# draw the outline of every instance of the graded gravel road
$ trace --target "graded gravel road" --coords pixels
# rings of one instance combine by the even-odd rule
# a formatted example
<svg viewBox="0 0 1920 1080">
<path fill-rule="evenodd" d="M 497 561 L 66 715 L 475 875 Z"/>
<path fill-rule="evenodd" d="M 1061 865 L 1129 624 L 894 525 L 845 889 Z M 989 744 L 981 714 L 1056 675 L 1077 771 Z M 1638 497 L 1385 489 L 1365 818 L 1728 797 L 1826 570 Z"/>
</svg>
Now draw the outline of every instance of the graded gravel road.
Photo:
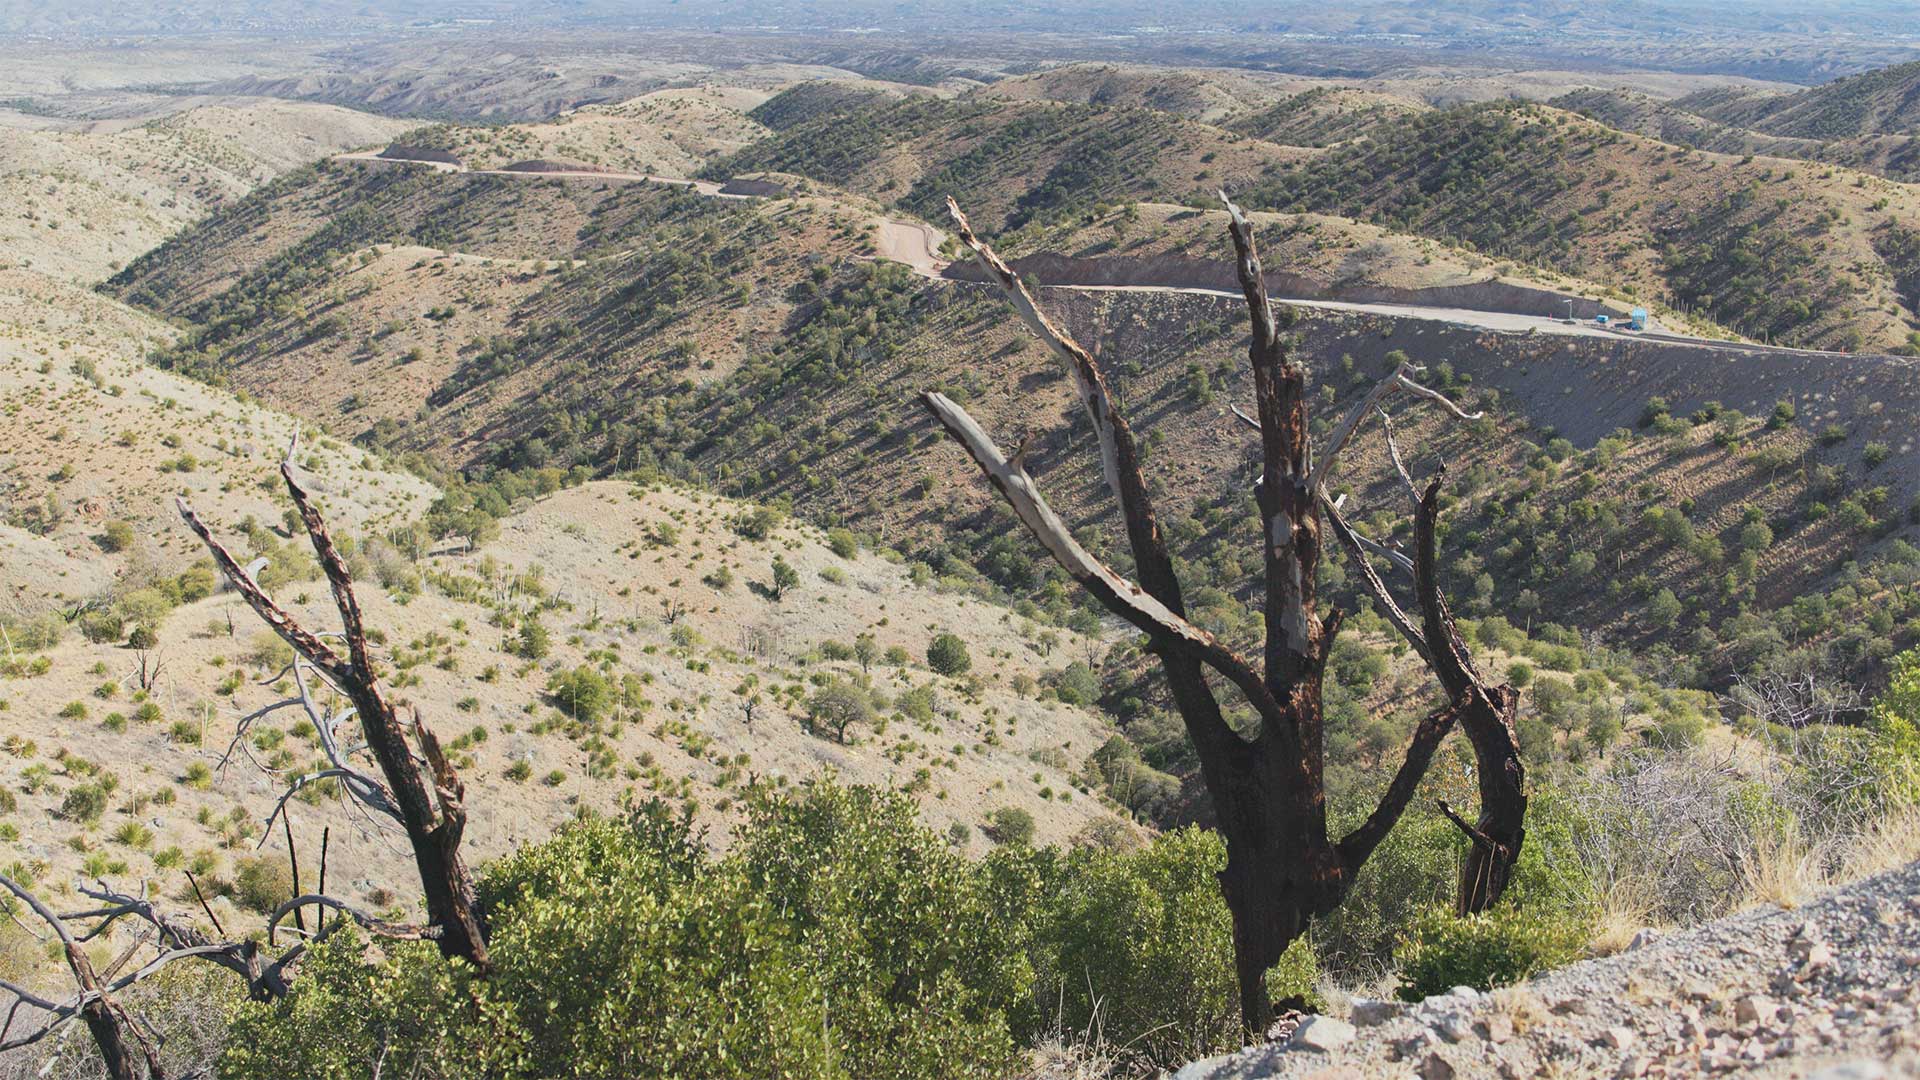
<svg viewBox="0 0 1920 1080">
<path fill-rule="evenodd" d="M 1505 333 L 1542 333 L 1569 336 L 1651 340 L 1682 344 L 1735 355 L 1763 353 L 1852 358 L 1855 354 L 1792 349 L 1786 347 L 1692 337 L 1654 327 L 1644 332 L 1601 327 L 1591 322 L 1473 309 L 1274 297 L 1275 301 L 1310 308 L 1359 312 L 1401 318 L 1426 320 Z M 880 218 L 873 223 L 878 256 L 905 264 L 924 277 L 940 279 L 948 263 L 938 255 L 946 236 L 933 226 L 917 221 Z M 704 196 L 731 199 L 749 199 L 761 196 L 723 192 L 720 183 L 615 171 L 470 170 L 454 163 L 383 158 L 375 150 L 337 155 L 338 160 L 422 165 L 444 172 L 471 172 L 482 175 L 539 178 L 567 177 L 654 183 L 690 187 Z M 1178 284 L 1104 285 L 1043 282 L 1043 287 L 1090 292 L 1140 292 L 1218 296 L 1239 299 L 1239 292 Z"/>
</svg>

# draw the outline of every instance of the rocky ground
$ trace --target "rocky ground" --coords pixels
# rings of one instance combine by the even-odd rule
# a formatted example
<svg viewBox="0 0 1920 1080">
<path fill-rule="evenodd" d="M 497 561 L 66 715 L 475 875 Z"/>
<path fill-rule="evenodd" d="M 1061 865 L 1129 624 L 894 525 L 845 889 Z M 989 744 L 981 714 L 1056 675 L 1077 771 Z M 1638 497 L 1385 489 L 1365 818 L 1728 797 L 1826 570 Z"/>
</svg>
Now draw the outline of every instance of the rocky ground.
<svg viewBox="0 0 1920 1080">
<path fill-rule="evenodd" d="M 1347 1019 L 1315 1016 L 1301 1023 L 1286 1041 L 1190 1064 L 1174 1080 L 1363 1077 L 1683 1077 L 1731 1075 L 1849 1080 L 1920 1075 L 1920 862 L 1846 887 L 1796 910 L 1765 907 L 1694 929 L 1663 934 L 1647 931 L 1625 952 L 1552 972 L 1520 986 L 1483 994 L 1464 988 L 1414 1005 L 1356 1000 Z"/>
</svg>

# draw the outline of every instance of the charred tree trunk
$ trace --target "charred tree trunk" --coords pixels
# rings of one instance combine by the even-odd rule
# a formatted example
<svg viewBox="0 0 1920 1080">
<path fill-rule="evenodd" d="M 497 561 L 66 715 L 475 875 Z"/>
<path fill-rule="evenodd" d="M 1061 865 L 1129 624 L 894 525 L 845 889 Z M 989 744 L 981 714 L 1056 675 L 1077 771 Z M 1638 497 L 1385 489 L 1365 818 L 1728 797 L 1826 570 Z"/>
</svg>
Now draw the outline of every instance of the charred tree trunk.
<svg viewBox="0 0 1920 1080">
<path fill-rule="evenodd" d="M 86 1033 L 94 1037 L 94 1047 L 100 1050 L 100 1062 L 108 1068 L 108 1075 L 115 1080 L 140 1080 L 140 1062 L 121 1027 L 121 1023 L 106 999 L 94 999 L 81 1008 L 81 1019 L 86 1020 Z M 157 1069 L 149 1080 L 162 1080 Z"/>
<path fill-rule="evenodd" d="M 318 637 L 302 628 L 261 590 L 183 501 L 178 505 L 183 518 L 211 552 L 218 566 L 258 615 L 302 657 L 344 693 L 353 704 L 368 749 L 379 764 L 396 817 L 407 834 L 420 880 L 428 916 L 443 956 L 465 958 L 483 973 L 490 969 L 485 924 L 475 906 L 474 885 L 459 851 L 466 820 L 464 787 L 432 733 L 415 717 L 411 728 L 432 775 L 425 775 L 409 744 L 405 727 L 378 684 L 349 570 L 332 541 L 323 518 L 293 474 L 292 447 L 280 470 L 327 577 L 341 620 L 347 655 L 344 659 Z"/>
<path fill-rule="evenodd" d="M 1515 723 L 1519 695 L 1510 685 L 1489 686 L 1461 636 L 1437 582 L 1436 525 L 1441 478 L 1434 479 L 1417 501 L 1415 581 L 1425 617 L 1425 639 L 1441 644 L 1431 649 L 1430 665 L 1442 684 L 1459 705 L 1459 724 L 1474 749 L 1481 815 L 1473 828 L 1462 827 L 1470 842 L 1456 898 L 1456 912 L 1462 915 L 1484 911 L 1503 894 L 1524 840 L 1525 770 L 1520 758 Z"/>
<path fill-rule="evenodd" d="M 1420 519 L 1427 573 L 1418 580 L 1424 626 L 1415 626 L 1366 560 L 1367 543 L 1347 526 L 1325 494 L 1325 481 L 1361 422 L 1389 396 L 1401 392 L 1437 401 L 1464 417 L 1449 401 L 1396 370 L 1343 420 L 1317 461 L 1310 446 L 1305 368 L 1290 355 L 1291 310 L 1276 311 L 1266 294 L 1251 223 L 1229 202 L 1226 208 L 1253 330 L 1250 354 L 1259 419 L 1242 416 L 1261 435 L 1262 465 L 1255 492 L 1261 518 L 1265 596 L 1265 643 L 1259 668 L 1186 619 L 1180 586 L 1153 508 L 1132 433 L 1092 356 L 1048 318 L 1012 270 L 973 234 L 964 215 L 948 200 L 959 234 L 1032 332 L 1048 346 L 1070 376 L 1098 443 L 1104 480 L 1118 503 L 1139 581 L 1127 581 L 1086 551 L 1049 507 L 1024 467 L 1025 448 L 1008 457 L 965 410 L 938 392 L 923 395 L 928 408 L 960 443 L 1050 555 L 1102 605 L 1146 633 L 1195 748 L 1229 858 L 1218 879 L 1233 920 L 1237 981 L 1245 1029 L 1256 1038 L 1273 1020 L 1265 975 L 1315 918 L 1335 910 L 1351 888 L 1354 876 L 1410 803 L 1439 743 L 1457 722 L 1469 722 L 1496 752 L 1499 731 L 1511 735 L 1512 690 L 1485 687 L 1434 585 L 1431 567 L 1433 486 Z M 1322 684 L 1341 613 L 1321 619 L 1316 582 L 1326 523 L 1358 555 L 1374 598 L 1438 674 L 1450 703 L 1420 723 L 1390 786 L 1363 825 L 1337 842 L 1328 836 L 1324 779 Z M 1494 895 L 1519 844 L 1518 817 L 1525 805 L 1482 783 L 1501 837 L 1485 876 Z M 1232 685 L 1259 715 L 1256 730 L 1244 735 L 1230 728 L 1206 676 L 1209 669 Z M 1516 757 L 1500 777 L 1517 795 L 1522 777 Z"/>
</svg>

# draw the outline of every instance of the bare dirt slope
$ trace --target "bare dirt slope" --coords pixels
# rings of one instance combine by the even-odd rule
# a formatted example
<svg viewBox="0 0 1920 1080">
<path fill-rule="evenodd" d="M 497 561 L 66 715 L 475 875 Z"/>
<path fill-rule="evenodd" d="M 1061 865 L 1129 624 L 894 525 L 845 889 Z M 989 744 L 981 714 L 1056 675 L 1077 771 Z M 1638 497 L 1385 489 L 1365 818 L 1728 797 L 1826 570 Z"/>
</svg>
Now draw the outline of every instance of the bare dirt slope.
<svg viewBox="0 0 1920 1080">
<path fill-rule="evenodd" d="M 719 845 L 748 781 L 799 782 L 831 772 L 848 782 L 898 785 L 918 795 L 926 821 L 978 852 L 991 843 L 977 827 L 1002 806 L 1033 813 L 1038 843 L 1066 843 L 1089 824 L 1119 820 L 1075 779 L 1081 764 L 1112 732 L 1094 712 L 1034 696 L 1029 682 L 1085 653 L 1073 635 L 1047 646 L 1024 619 L 965 595 L 913 584 L 906 568 L 871 552 L 835 555 L 818 530 L 788 521 L 762 540 L 747 540 L 728 524 L 748 506 L 696 493 L 602 481 L 556 493 L 506 521 L 500 537 L 475 554 L 451 553 L 363 572 L 359 592 L 392 696 L 410 704 L 457 754 L 473 813 L 466 844 L 480 860 L 543 837 L 582 810 L 616 812 L 625 798 L 658 795 L 693 809 Z M 174 891 L 183 859 L 202 862 L 203 876 L 225 881 L 262 840 L 262 824 L 288 778 L 310 769 L 318 753 L 298 708 L 266 717 L 222 768 L 240 718 L 285 693 L 277 642 L 230 593 L 180 607 L 158 627 L 164 673 L 149 693 L 137 693 L 133 651 L 70 637 L 50 651 L 46 673 L 0 682 L 0 785 L 18 796 L 16 852 L 51 889 L 84 873 L 130 883 L 147 877 Z M 333 798 L 293 801 L 293 832 L 307 859 L 332 827 L 330 880 L 348 883 L 338 891 L 383 908 L 411 892 L 406 848 Z M 803 725 L 816 678 L 858 678 L 857 660 L 828 660 L 822 642 L 850 644 L 863 632 L 875 637 L 872 685 L 886 705 L 841 741 Z M 585 663 L 626 684 L 625 701 L 597 723 L 576 722 L 567 703 L 545 693 L 550 675 Z M 536 610 L 553 650 L 538 662 L 507 654 L 497 614 Z M 275 597 L 313 629 L 333 625 L 324 581 L 282 584 Z M 962 635 L 974 657 L 974 673 L 949 679 L 925 668 L 927 643 L 942 630 Z M 91 822 L 61 808 L 98 767 L 118 778 L 110 809 Z M 193 500 L 229 543 L 242 544 L 230 512 L 197 491 Z M 776 555 L 798 570 L 800 582 L 776 602 L 764 592 Z M 335 485 L 323 498 L 350 536 L 349 491 Z M 750 720 L 741 690 L 763 696 Z M 286 857 L 277 826 L 268 855 Z"/>
<path fill-rule="evenodd" d="M 1766 907 L 1683 932 L 1658 936 L 1619 955 L 1574 965 L 1488 996 L 1464 990 L 1405 1008 L 1383 1003 L 1356 1006 L 1357 1032 L 1339 1020 L 1308 1023 L 1290 1042 L 1187 1065 L 1175 1080 L 1241 1080 L 1300 1077 L 1605 1077 L 1737 1075 L 1861 1080 L 1920 1074 L 1920 862 L 1834 892 L 1797 911 Z"/>
<path fill-rule="evenodd" d="M 260 482 L 270 480 L 290 438 L 303 421 L 143 362 L 146 346 L 170 340 L 175 332 L 164 323 L 97 294 L 22 271 L 0 271 L 0 412 L 5 415 L 6 438 L 0 444 L 0 612 L 19 616 L 72 605 L 129 579 L 178 572 L 200 554 L 176 526 L 171 499 L 183 494 L 232 521 L 251 515 L 276 522 L 281 512 Z M 341 492 L 339 514 L 356 529 L 386 528 L 418 516 L 436 492 L 423 480 L 376 466 L 364 453 L 327 440 L 312 440 L 305 454 L 321 483 Z M 113 520 L 131 523 L 137 539 L 122 551 L 104 551 L 101 535 Z"/>
<path fill-rule="evenodd" d="M 453 151 L 469 169 L 484 170 L 539 159 L 614 171 L 681 177 L 694 175 L 709 159 L 736 151 L 767 134 L 767 129 L 744 115 L 771 95 L 767 91 L 741 87 L 698 86 L 661 90 L 614 104 L 585 106 L 544 122 L 495 127 L 445 127 L 428 134 L 427 143 Z"/>
<path fill-rule="evenodd" d="M 0 265 L 27 268 L 68 280 L 96 282 L 193 221 L 292 167 L 344 150 L 385 140 L 414 125 L 332 106 L 272 101 L 198 108 L 133 125 L 102 124 L 75 131 L 0 128 L 0 246 Z"/>
</svg>

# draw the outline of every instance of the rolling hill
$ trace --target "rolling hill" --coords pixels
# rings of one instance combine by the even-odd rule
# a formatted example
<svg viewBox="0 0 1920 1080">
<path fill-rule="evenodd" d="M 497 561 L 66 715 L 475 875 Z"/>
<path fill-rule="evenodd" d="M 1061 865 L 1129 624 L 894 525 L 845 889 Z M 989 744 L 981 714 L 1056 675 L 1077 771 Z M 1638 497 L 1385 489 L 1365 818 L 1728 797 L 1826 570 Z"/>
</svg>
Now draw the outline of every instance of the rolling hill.
<svg viewBox="0 0 1920 1080">
<path fill-rule="evenodd" d="M 1832 166 L 1698 151 L 1619 131 L 1584 117 L 1541 106 L 1504 103 L 1406 116 L 1361 142 L 1339 146 L 1246 193 L 1257 206 L 1337 214 L 1468 245 L 1493 256 L 1534 262 L 1701 313 L 1741 334 L 1809 347 L 1860 350 L 1904 349 L 1920 323 L 1908 285 L 1913 269 L 1887 242 L 1920 220 L 1920 197 L 1911 188 Z"/>
<path fill-rule="evenodd" d="M 1831 140 L 1876 135 L 1920 136 L 1920 61 L 1867 71 L 1792 94 L 1743 94 L 1709 91 L 1679 99 L 1675 104 L 1728 124 L 1786 137 Z"/>
<path fill-rule="evenodd" d="M 362 445 L 482 476 L 555 468 L 679 478 L 883 536 L 940 575 L 960 575 L 1018 598 L 1045 596 L 1052 572 L 1015 538 L 966 465 L 929 428 L 914 395 L 935 388 L 966 402 L 990 429 L 1031 435 L 1035 473 L 1070 520 L 1101 538 L 1110 513 L 1076 436 L 1069 393 L 986 288 L 925 278 L 867 256 L 869 213 L 820 195 L 736 203 L 587 178 L 513 181 L 354 165 L 312 170 L 259 193 L 130 267 L 113 288 L 202 329 L 160 358 L 309 415 Z M 1899 424 L 1914 391 L 1899 361 L 1722 353 L 1683 344 L 1503 333 L 1389 315 L 1313 310 L 1299 324 L 1331 415 L 1398 352 L 1434 365 L 1435 379 L 1498 416 L 1491 427 L 1433 444 L 1462 478 L 1457 586 L 1476 597 L 1472 612 L 1550 611 L 1696 685 L 1717 685 L 1754 662 L 1785 657 L 1868 672 L 1915 632 L 1896 583 L 1911 569 L 1916 445 Z M 1209 617 L 1239 625 L 1244 451 L 1223 406 L 1249 393 L 1236 364 L 1244 317 L 1230 296 L 1058 290 L 1048 297 L 1108 363 L 1143 427 L 1185 558 L 1223 584 Z M 1410 288 L 1489 283 L 1497 276 L 1485 257 L 1332 217 L 1263 217 L 1273 255 L 1326 287 L 1361 282 Z M 1220 215 L 1148 203 L 1028 228 L 1011 238 L 1011 253 L 1055 251 L 1150 275 L 1174 261 L 1218 258 Z M 1385 459 L 1362 452 L 1352 482 L 1373 506 L 1392 494 Z M 464 229 L 452 255 L 401 231 Z M 389 231 L 359 229 L 351 207 L 376 209 Z M 1611 572 L 1587 565 L 1598 551 L 1625 552 Z M 1822 366 L 1856 364 L 1855 376 L 1838 385 Z"/>
<path fill-rule="evenodd" d="M 331 106 L 268 101 L 194 108 L 141 123 L 102 123 L 83 130 L 0 128 L 0 199 L 9 209 L 0 220 L 0 262 L 74 281 L 98 281 L 180 229 L 279 173 L 340 151 L 382 142 L 413 125 Z"/>
<path fill-rule="evenodd" d="M 1250 139 L 1170 113 L 1142 107 L 1105 107 L 966 96 L 957 98 L 916 97 L 886 101 L 843 94 L 822 94 L 802 87 L 786 94 L 808 94 L 804 110 L 781 94 L 754 113 L 778 115 L 780 127 L 771 137 L 709 165 L 705 175 L 716 178 L 761 171 L 801 174 L 934 220 L 948 194 L 960 199 L 996 230 L 1081 212 L 1098 202 L 1153 198 L 1168 202 L 1196 197 L 1221 186 L 1241 188 L 1304 151 Z"/>
</svg>

